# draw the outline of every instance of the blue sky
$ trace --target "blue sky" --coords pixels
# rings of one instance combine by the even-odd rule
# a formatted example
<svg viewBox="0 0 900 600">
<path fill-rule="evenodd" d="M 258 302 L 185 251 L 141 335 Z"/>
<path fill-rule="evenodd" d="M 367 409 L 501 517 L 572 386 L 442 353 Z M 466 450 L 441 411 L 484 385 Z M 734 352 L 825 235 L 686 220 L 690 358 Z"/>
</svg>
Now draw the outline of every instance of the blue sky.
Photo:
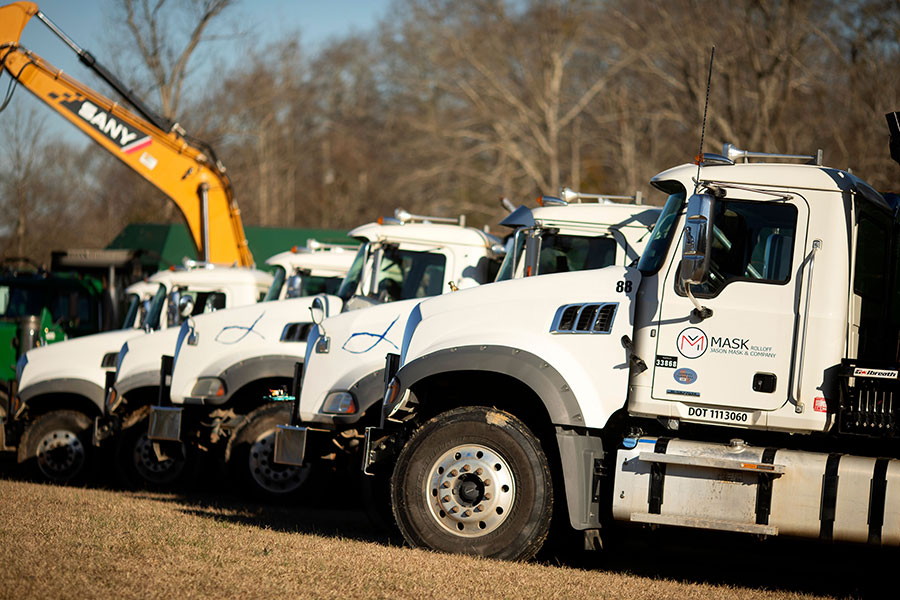
<svg viewBox="0 0 900 600">
<path fill-rule="evenodd" d="M 254 42 L 254 36 L 259 39 L 259 46 L 298 32 L 304 49 L 312 53 L 330 39 L 350 33 L 366 31 L 387 13 L 392 0 L 240 0 L 237 5 L 221 16 L 220 24 L 238 22 L 241 28 L 252 33 L 247 38 L 236 43 L 220 42 L 216 50 L 229 64 L 237 60 Z M 112 67 L 112 63 L 104 54 L 108 51 L 103 39 L 110 38 L 105 30 L 111 24 L 105 14 L 116 0 L 44 0 L 37 2 L 40 10 L 56 24 L 62 31 L 83 48 L 91 52 L 100 63 Z M 36 19 L 32 18 L 26 27 L 20 40 L 21 44 L 91 87 L 96 85 L 93 75 L 79 63 L 75 54 Z M 48 126 L 72 129 L 65 136 L 71 141 L 85 139 L 60 118 L 50 117 L 47 121 Z M 5 90 L 6 78 L 5 74 L 0 82 Z M 6 4 L 12 0 L 0 0 L 0 5 Z M 20 90 L 23 96 L 28 93 Z"/>
</svg>

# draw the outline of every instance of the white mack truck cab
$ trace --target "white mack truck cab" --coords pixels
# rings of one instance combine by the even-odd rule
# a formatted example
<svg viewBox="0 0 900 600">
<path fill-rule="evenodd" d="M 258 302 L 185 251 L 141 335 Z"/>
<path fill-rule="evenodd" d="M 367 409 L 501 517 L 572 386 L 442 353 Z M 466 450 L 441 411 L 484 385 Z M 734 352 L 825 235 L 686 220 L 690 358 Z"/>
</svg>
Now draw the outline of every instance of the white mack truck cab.
<svg viewBox="0 0 900 600">
<path fill-rule="evenodd" d="M 744 532 L 760 536 L 783 535 L 888 545 L 900 545 L 900 464 L 897 441 L 898 393 L 898 207 L 851 173 L 821 166 L 821 153 L 808 164 L 788 164 L 776 155 L 745 152 L 726 145 L 724 155 L 703 155 L 700 165 L 677 166 L 654 177 L 651 184 L 670 195 L 638 265 L 517 280 L 425 301 L 411 314 L 398 359 L 389 360 L 388 375 L 381 427 L 367 429 L 365 470 L 392 469 L 391 500 L 396 523 L 411 546 L 520 560 L 533 556 L 545 541 L 554 510 L 567 514 L 570 525 L 595 544 L 614 522 Z"/>
<path fill-rule="evenodd" d="M 320 293 L 335 294 L 348 270 L 358 250 L 357 245 L 324 243 L 309 238 L 305 247 L 294 247 L 288 251 L 277 254 L 267 259 L 266 264 L 274 268 L 274 281 L 266 297 L 266 301 L 312 296 Z"/>
<path fill-rule="evenodd" d="M 479 230 L 463 226 L 457 220 L 417 216 L 398 209 L 394 217 L 358 227 L 347 234 L 362 244 L 336 296 L 321 295 L 195 320 L 183 326 L 175 348 L 168 405 L 154 406 L 148 436 L 157 443 L 163 457 L 175 465 L 193 446 L 211 448 L 214 455 L 225 461 L 231 479 L 241 490 L 261 498 L 283 498 L 298 488 L 307 477 L 308 469 L 277 465 L 271 461 L 275 425 L 288 421 L 295 364 L 304 360 L 307 336 L 313 324 L 310 309 L 314 305 L 322 316 L 409 298 L 420 298 L 451 290 L 451 286 L 467 287 L 491 280 L 497 274 L 499 240 Z M 361 347 L 378 345 L 382 330 L 361 332 L 356 341 Z M 124 378 L 129 355 L 125 355 L 119 377 Z"/>
<path fill-rule="evenodd" d="M 7 449 L 18 451 L 18 460 L 37 478 L 58 483 L 70 482 L 85 473 L 91 459 L 92 429 L 95 419 L 103 415 L 106 377 L 114 369 L 119 348 L 127 341 L 173 324 L 177 298 L 191 297 L 193 313 L 252 303 L 263 297 L 274 278 L 264 272 L 245 268 L 197 268 L 191 260 L 187 267 L 157 272 L 143 282 L 135 283 L 126 290 L 129 306 L 122 329 L 82 337 L 30 350 L 21 357 L 17 365 L 18 403 L 13 419 L 6 425 Z"/>
<path fill-rule="evenodd" d="M 422 299 L 414 298 L 326 318 L 312 332 L 305 359 L 303 379 L 299 400 L 299 416 L 287 427 L 280 427 L 277 432 L 279 453 L 275 460 L 295 465 L 311 464 L 323 456 L 333 456 L 336 447 L 345 453 L 345 462 L 358 473 L 364 426 L 379 424 L 384 390 L 384 354 L 399 351 L 410 314 Z M 520 207 L 500 223 L 516 230 L 496 281 L 552 273 L 597 269 L 613 265 L 625 266 L 637 261 L 661 209 L 637 204 L 611 203 L 610 198 L 634 202 L 641 194 L 627 197 L 577 193 L 565 187 L 559 197 L 544 196 L 535 208 Z M 360 332 L 376 332 L 378 336 L 360 336 Z"/>
<path fill-rule="evenodd" d="M 120 344 L 115 361 L 115 378 L 107 398 L 105 428 L 109 435 L 116 431 L 115 464 L 118 476 L 127 484 L 134 486 L 151 485 L 166 485 L 190 473 L 182 469 L 182 463 L 175 461 L 158 461 L 146 434 L 150 405 L 159 398 L 160 357 L 173 352 L 180 330 L 177 326 Z M 296 247 L 268 258 L 266 264 L 274 268 L 274 276 L 268 276 L 269 289 L 258 296 L 266 300 L 257 306 L 255 302 L 247 301 L 233 304 L 226 310 L 199 312 L 195 306 L 190 315 L 173 315 L 179 325 L 186 320 L 194 324 L 206 320 L 232 323 L 248 311 L 255 313 L 273 311 L 277 312 L 284 302 L 290 302 L 304 291 L 332 290 L 338 286 L 355 256 L 355 246 L 327 244 L 309 238 L 306 247 Z"/>
</svg>

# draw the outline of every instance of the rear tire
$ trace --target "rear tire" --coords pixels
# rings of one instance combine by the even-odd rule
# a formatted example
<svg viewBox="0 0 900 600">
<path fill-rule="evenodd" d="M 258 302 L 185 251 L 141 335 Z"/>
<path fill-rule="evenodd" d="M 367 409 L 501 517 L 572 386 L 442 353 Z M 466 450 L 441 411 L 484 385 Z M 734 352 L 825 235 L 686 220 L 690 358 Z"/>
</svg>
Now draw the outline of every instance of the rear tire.
<svg viewBox="0 0 900 600">
<path fill-rule="evenodd" d="M 547 459 L 537 439 L 519 419 L 509 413 L 486 407 L 465 407 L 446 412 L 425 423 L 412 437 L 400 452 L 393 472 L 391 490 L 393 511 L 398 526 L 410 545 L 444 552 L 470 554 L 509 560 L 527 560 L 536 554 L 548 535 L 553 507 L 552 479 Z"/>
<path fill-rule="evenodd" d="M 77 411 L 67 410 L 58 410 L 41 415 L 26 427 L 19 448 L 19 462 L 22 463 L 28 475 L 35 480 L 64 485 L 81 483 L 86 479 L 90 470 L 93 450 L 92 443 L 92 420 L 86 415 Z"/>
<path fill-rule="evenodd" d="M 248 414 L 244 423 L 236 429 L 230 443 L 226 461 L 229 475 L 240 491 L 260 500 L 271 501 L 280 501 L 293 497 L 304 484 L 309 474 L 310 468 L 308 463 L 300 467 L 278 464 L 273 461 L 276 425 L 289 423 L 292 405 L 283 403 L 264 405 Z"/>
</svg>

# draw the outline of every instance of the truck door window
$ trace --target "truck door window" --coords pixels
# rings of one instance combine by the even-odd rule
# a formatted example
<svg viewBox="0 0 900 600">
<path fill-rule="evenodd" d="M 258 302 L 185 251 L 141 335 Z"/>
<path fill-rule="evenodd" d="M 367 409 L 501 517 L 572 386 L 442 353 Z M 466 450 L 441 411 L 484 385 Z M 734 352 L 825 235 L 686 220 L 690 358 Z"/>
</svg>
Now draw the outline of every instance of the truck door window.
<svg viewBox="0 0 900 600">
<path fill-rule="evenodd" d="M 696 297 L 714 297 L 732 281 L 757 281 L 762 283 L 779 284 L 787 283 L 791 276 L 792 255 L 797 221 L 797 209 L 792 205 L 784 203 L 719 200 L 716 205 L 713 223 L 712 247 L 708 282 L 704 284 L 692 286 L 692 291 Z M 680 280 L 676 280 L 676 288 L 679 295 L 685 295 Z"/>
<path fill-rule="evenodd" d="M 888 215 L 868 211 L 866 206 L 860 206 L 858 223 L 853 290 L 861 299 L 859 323 L 859 342 L 856 356 L 861 359 L 889 359 L 896 356 L 898 323 L 896 317 L 896 308 L 889 306 L 897 300 L 891 294 L 889 280 L 892 270 L 889 265 L 891 254 L 891 240 L 890 219 Z"/>
<path fill-rule="evenodd" d="M 181 293 L 186 296 L 192 296 L 194 301 L 194 305 L 191 316 L 195 316 L 201 314 L 211 312 L 225 308 L 226 304 L 226 295 L 222 292 L 211 291 L 209 292 L 198 292 L 186 290 Z"/>
<path fill-rule="evenodd" d="M 432 252 L 419 252 L 400 250 L 393 247 L 385 247 L 379 269 L 378 280 L 376 284 L 377 296 L 381 301 L 393 301 L 424 297 L 440 293 L 442 288 L 446 263 L 446 256 Z"/>
</svg>

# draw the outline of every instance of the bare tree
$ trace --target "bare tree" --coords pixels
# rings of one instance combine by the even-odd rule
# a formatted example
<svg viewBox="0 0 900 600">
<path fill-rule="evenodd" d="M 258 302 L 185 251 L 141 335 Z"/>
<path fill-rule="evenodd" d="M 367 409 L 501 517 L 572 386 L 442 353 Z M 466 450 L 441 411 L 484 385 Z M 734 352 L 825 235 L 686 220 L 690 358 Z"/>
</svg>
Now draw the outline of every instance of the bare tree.
<svg viewBox="0 0 900 600">
<path fill-rule="evenodd" d="M 614 30 L 603 27 L 603 6 L 587 2 L 532 2 L 521 8 L 516 2 L 430 2 L 410 0 L 401 9 L 408 17 L 386 32 L 385 42 L 396 61 L 394 75 L 408 89 L 408 100 L 417 99 L 421 105 L 419 128 L 423 135 L 441 137 L 445 160 L 412 171 L 410 178 L 425 177 L 451 169 L 467 177 L 479 179 L 507 195 L 556 192 L 563 180 L 581 167 L 565 166 L 571 159 L 580 160 L 581 152 L 572 142 L 582 143 L 580 116 L 608 90 L 616 75 L 639 61 L 642 47 L 619 45 Z"/>
<path fill-rule="evenodd" d="M 26 240 L 30 231 L 30 215 L 39 199 L 39 189 L 41 178 L 41 158 L 44 147 L 41 143 L 46 118 L 38 115 L 35 105 L 24 106 L 21 102 L 14 102 L 11 106 L 11 110 L 0 124 L 0 130 L 5 141 L 0 147 L 5 160 L 0 175 L 4 199 L 4 214 L 14 215 L 15 222 L 13 228 L 6 234 L 11 240 L 6 247 L 20 257 L 26 256 Z"/>
<path fill-rule="evenodd" d="M 191 60 L 197 51 L 199 45 L 210 38 L 208 31 L 215 20 L 234 4 L 234 0 L 119 0 L 113 13 L 115 25 L 116 45 L 122 53 L 134 56 L 141 73 L 136 74 L 138 79 L 145 78 L 148 87 L 157 93 L 162 116 L 173 120 L 178 116 L 184 97 L 184 85 L 190 73 Z M 124 31 L 129 32 L 127 37 L 119 38 Z"/>
</svg>

